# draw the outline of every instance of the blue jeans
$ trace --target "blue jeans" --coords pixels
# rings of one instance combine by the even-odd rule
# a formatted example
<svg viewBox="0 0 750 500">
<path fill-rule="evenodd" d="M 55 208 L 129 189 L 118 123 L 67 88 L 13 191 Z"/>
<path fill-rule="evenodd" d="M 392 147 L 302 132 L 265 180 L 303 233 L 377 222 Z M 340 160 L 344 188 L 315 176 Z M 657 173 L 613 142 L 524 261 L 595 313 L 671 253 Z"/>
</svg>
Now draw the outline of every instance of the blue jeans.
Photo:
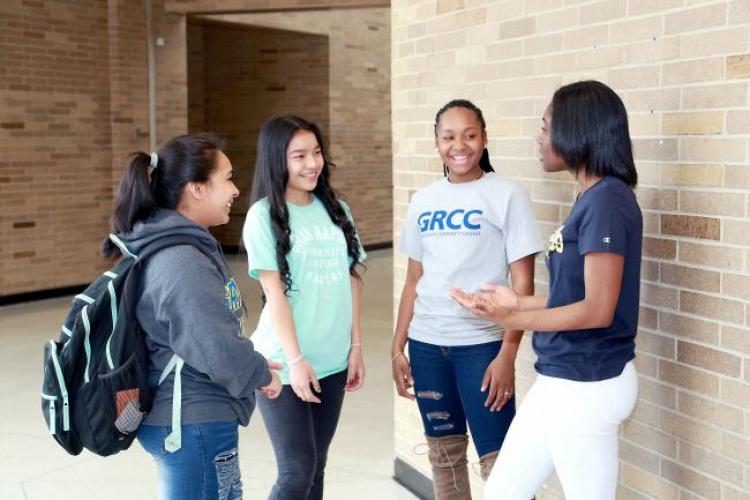
<svg viewBox="0 0 750 500">
<path fill-rule="evenodd" d="M 138 432 L 138 440 L 146 451 L 154 457 L 158 468 L 160 500 L 237 500 L 242 498 L 242 487 L 240 475 L 238 449 L 238 422 L 214 422 L 182 426 L 182 446 L 176 453 L 168 453 L 164 447 L 164 440 L 171 431 L 171 426 L 141 425 Z"/>
<path fill-rule="evenodd" d="M 450 435 L 461 435 L 467 433 L 467 421 L 479 457 L 499 450 L 515 414 L 515 399 L 514 395 L 498 412 L 491 412 L 489 408 L 484 406 L 488 392 L 481 392 L 481 383 L 488 365 L 498 355 L 501 345 L 500 341 L 468 346 L 439 346 L 409 339 L 408 345 L 415 392 L 426 435 L 432 437 L 442 437 Z"/>
</svg>

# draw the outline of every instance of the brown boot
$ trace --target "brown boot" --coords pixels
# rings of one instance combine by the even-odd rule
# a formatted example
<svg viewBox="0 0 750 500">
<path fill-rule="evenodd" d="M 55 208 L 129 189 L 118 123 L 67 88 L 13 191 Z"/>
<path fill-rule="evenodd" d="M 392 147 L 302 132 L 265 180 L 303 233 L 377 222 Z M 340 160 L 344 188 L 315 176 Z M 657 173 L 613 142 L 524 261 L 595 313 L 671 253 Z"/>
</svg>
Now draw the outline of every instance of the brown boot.
<svg viewBox="0 0 750 500">
<path fill-rule="evenodd" d="M 483 480 L 486 481 L 490 474 L 498 455 L 498 451 L 488 453 L 480 457 L 480 474 Z"/>
<path fill-rule="evenodd" d="M 471 495 L 466 454 L 469 436 L 465 435 L 455 435 L 438 438 L 427 437 L 428 449 L 428 457 L 433 471 L 433 486 L 436 500 L 471 500 Z"/>
</svg>

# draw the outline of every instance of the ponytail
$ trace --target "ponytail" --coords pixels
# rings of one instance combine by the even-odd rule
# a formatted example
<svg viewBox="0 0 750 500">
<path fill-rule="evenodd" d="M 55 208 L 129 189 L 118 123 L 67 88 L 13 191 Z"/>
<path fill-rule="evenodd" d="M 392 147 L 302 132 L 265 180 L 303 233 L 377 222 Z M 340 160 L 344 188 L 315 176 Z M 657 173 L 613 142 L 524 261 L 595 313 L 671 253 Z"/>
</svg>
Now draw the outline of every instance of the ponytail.
<svg viewBox="0 0 750 500">
<path fill-rule="evenodd" d="M 494 169 L 491 164 L 490 161 L 488 149 L 485 147 L 479 162 L 480 169 L 484 172 L 494 172 Z"/>
<path fill-rule="evenodd" d="M 152 193 L 151 180 L 149 173 L 151 160 L 151 156 L 141 151 L 133 154 L 121 180 L 113 213 L 110 219 L 111 233 L 126 233 L 131 231 L 136 222 L 150 216 L 157 206 Z M 113 258 L 121 253 L 108 237 L 102 244 L 102 252 L 106 258 Z"/>
</svg>

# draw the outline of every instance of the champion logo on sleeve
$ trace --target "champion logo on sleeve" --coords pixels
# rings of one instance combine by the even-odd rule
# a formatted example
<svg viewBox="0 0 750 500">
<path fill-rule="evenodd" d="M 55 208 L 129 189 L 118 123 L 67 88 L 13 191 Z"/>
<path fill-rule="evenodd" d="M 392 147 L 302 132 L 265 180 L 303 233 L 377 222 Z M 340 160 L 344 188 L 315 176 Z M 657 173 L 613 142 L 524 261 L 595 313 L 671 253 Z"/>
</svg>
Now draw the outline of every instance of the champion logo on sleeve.
<svg viewBox="0 0 750 500">
<path fill-rule="evenodd" d="M 607 236 L 602 238 L 602 242 L 607 245 L 611 243 L 611 237 Z"/>
<path fill-rule="evenodd" d="M 546 256 L 549 257 L 550 252 L 554 252 L 562 254 L 564 249 L 564 241 L 562 231 L 565 225 L 561 225 L 556 231 L 551 234 L 548 240 L 546 247 Z"/>
</svg>

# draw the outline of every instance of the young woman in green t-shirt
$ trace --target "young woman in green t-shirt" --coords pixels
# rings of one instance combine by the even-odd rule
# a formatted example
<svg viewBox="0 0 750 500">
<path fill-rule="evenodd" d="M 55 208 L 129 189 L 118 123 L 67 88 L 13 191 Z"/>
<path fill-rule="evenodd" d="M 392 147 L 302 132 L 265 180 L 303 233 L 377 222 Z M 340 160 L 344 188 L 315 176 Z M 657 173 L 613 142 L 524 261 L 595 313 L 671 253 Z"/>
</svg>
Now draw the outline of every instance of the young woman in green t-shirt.
<svg viewBox="0 0 750 500">
<path fill-rule="evenodd" d="M 259 407 L 272 442 L 277 461 L 278 476 L 269 499 L 322 499 L 324 470 L 329 446 L 336 429 L 345 391 L 355 391 L 363 385 L 365 372 L 361 349 L 360 314 L 360 278 L 356 268 L 366 258 L 347 205 L 339 199 L 329 182 L 331 161 L 319 127 L 296 116 L 280 116 L 264 124 L 259 137 L 251 206 L 243 230 L 243 240 L 247 250 L 250 276 L 260 281 L 264 295 L 264 306 L 253 340 L 261 353 L 285 366 L 280 373 L 284 385 L 281 395 L 274 401 L 259 397 Z"/>
</svg>

